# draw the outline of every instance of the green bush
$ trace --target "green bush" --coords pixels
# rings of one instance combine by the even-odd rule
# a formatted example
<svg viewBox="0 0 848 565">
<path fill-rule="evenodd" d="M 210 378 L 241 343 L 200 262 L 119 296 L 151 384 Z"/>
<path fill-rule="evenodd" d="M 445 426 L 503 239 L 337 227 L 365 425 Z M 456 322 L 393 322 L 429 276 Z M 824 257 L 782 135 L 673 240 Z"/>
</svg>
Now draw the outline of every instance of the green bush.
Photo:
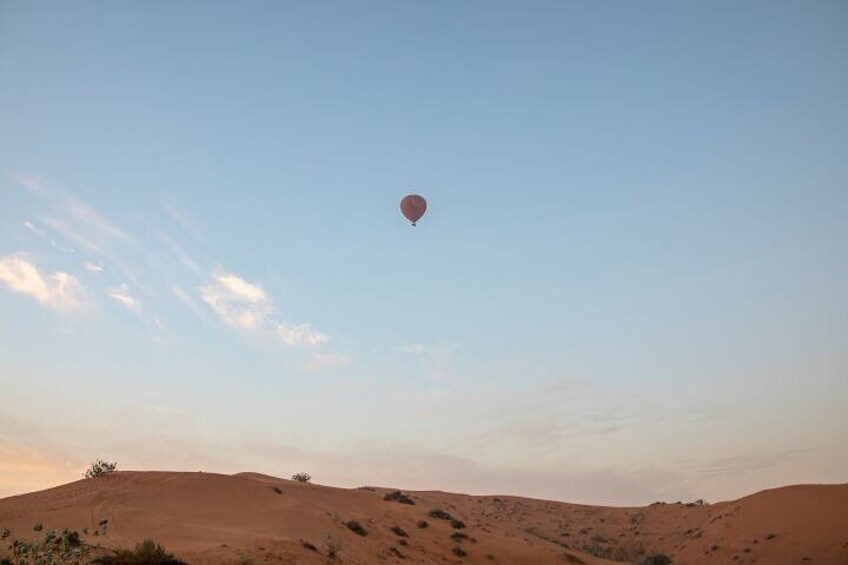
<svg viewBox="0 0 848 565">
<path fill-rule="evenodd" d="M 116 470 L 118 464 L 114 462 L 109 462 L 99 459 L 94 462 L 84 474 L 84 478 L 92 478 L 108 474 Z"/>
<path fill-rule="evenodd" d="M 398 490 L 388 493 L 384 495 L 384 501 L 396 501 L 400 503 L 405 504 L 414 505 L 415 503 L 409 496 L 405 494 Z"/>
<path fill-rule="evenodd" d="M 351 520 L 344 524 L 348 529 L 357 534 L 361 536 L 366 536 L 367 532 L 363 526 L 357 521 Z"/>
<path fill-rule="evenodd" d="M 298 482 L 305 483 L 309 483 L 312 479 L 311 475 L 305 472 L 299 472 L 292 475 L 291 479 Z"/>
<path fill-rule="evenodd" d="M 671 558 L 664 554 L 655 554 L 645 558 L 642 565 L 671 565 L 672 563 Z"/>
<path fill-rule="evenodd" d="M 144 541 L 136 545 L 133 550 L 123 549 L 114 550 L 113 554 L 99 557 L 90 562 L 95 565 L 187 565 L 185 562 L 166 552 L 163 547 L 151 539 L 145 539 Z"/>
<path fill-rule="evenodd" d="M 445 520 L 453 520 L 453 516 L 447 512 L 443 510 L 439 509 L 434 509 L 429 512 L 429 516 L 435 518 Z"/>
</svg>

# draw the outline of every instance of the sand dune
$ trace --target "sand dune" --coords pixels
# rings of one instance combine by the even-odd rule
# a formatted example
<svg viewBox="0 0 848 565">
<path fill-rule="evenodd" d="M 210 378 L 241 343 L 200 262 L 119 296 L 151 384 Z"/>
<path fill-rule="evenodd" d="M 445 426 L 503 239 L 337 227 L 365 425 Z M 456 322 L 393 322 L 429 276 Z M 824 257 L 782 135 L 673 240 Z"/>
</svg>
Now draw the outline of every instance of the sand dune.
<svg viewBox="0 0 848 565">
<path fill-rule="evenodd" d="M 339 547 L 335 562 L 354 564 L 385 563 L 473 563 L 518 564 L 639 562 L 645 554 L 665 553 L 678 563 L 848 564 L 848 485 L 793 486 L 761 492 L 735 501 L 702 506 L 659 504 L 638 508 L 597 507 L 504 496 L 471 496 L 439 492 L 407 492 L 415 504 L 383 500 L 388 488 L 343 489 L 300 483 L 254 473 L 232 475 L 168 472 L 116 472 L 99 478 L 83 480 L 40 492 L 0 499 L 0 527 L 11 531 L 0 551 L 2 557 L 11 539 L 35 539 L 43 534 L 32 530 L 38 522 L 46 529 L 86 529 L 85 541 L 110 548 L 128 547 L 145 538 L 153 538 L 189 563 L 328 563 L 328 544 Z M 455 529 L 449 521 L 428 516 L 433 509 L 441 509 L 464 523 L 465 528 Z M 356 535 L 344 523 L 357 520 L 368 535 Z"/>
</svg>

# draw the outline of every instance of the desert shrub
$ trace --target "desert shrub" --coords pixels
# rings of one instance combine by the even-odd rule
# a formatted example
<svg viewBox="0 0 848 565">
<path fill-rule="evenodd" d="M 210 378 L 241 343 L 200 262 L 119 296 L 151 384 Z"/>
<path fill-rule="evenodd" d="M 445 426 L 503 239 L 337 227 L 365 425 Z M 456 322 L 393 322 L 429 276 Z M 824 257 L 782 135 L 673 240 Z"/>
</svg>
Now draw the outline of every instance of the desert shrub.
<svg viewBox="0 0 848 565">
<path fill-rule="evenodd" d="M 398 526 L 392 526 L 391 531 L 400 537 L 408 537 L 408 533 L 400 527 Z"/>
<path fill-rule="evenodd" d="M 292 475 L 291 478 L 292 480 L 303 483 L 309 483 L 312 479 L 311 475 L 305 472 L 299 472 Z"/>
<path fill-rule="evenodd" d="M 4 540 L 8 538 L 11 534 L 11 530 L 7 527 L 4 527 L 0 533 L 0 540 Z"/>
<path fill-rule="evenodd" d="M 95 565 L 186 565 L 186 563 L 167 552 L 162 546 L 151 539 L 146 539 L 135 546 L 134 550 L 124 549 L 113 550 L 113 554 L 99 557 L 90 562 Z"/>
<path fill-rule="evenodd" d="M 462 529 L 466 527 L 464 522 L 460 520 L 456 519 L 451 519 L 451 527 L 455 529 Z"/>
<path fill-rule="evenodd" d="M 457 546 L 452 549 L 452 553 L 460 557 L 464 557 L 467 556 L 467 552 L 460 547 Z"/>
<path fill-rule="evenodd" d="M 771 540 L 777 537 L 777 535 L 778 534 L 770 533 L 764 538 L 767 540 Z"/>
<path fill-rule="evenodd" d="M 405 539 L 400 539 L 399 542 L 399 544 L 403 546 L 407 546 L 408 544 L 407 540 Z"/>
<path fill-rule="evenodd" d="M 415 503 L 409 496 L 405 494 L 398 490 L 388 493 L 384 495 L 384 501 L 396 501 L 400 503 L 405 504 L 414 505 Z"/>
<path fill-rule="evenodd" d="M 33 526 L 33 530 L 37 532 L 39 532 L 43 530 L 43 524 L 41 523 L 37 523 Z"/>
<path fill-rule="evenodd" d="M 277 494 L 281 494 L 284 492 L 279 487 L 275 486 L 270 486 L 269 488 L 274 492 Z"/>
<path fill-rule="evenodd" d="M 453 516 L 447 512 L 441 509 L 434 509 L 429 512 L 429 517 L 445 520 L 453 520 Z"/>
<path fill-rule="evenodd" d="M 400 559 L 405 559 L 406 556 L 402 553 L 395 547 L 393 547 L 393 546 L 389 548 L 389 552 Z"/>
<path fill-rule="evenodd" d="M 305 540 L 301 540 L 301 546 L 308 550 L 317 552 L 318 550 L 316 546 Z"/>
<path fill-rule="evenodd" d="M 60 533 L 52 530 L 45 533 L 42 541 L 30 542 L 15 539 L 9 547 L 12 551 L 12 558 L 9 562 L 19 565 L 31 564 L 44 565 L 74 564 L 81 562 L 92 548 L 82 543 L 77 532 L 66 529 Z"/>
<path fill-rule="evenodd" d="M 92 478 L 108 474 L 116 470 L 118 464 L 114 462 L 109 462 L 99 459 L 90 465 L 88 470 L 85 471 L 84 476 L 86 478 Z"/>
<path fill-rule="evenodd" d="M 14 565 L 12 561 L 8 558 L 4 558 L 0 559 L 0 565 Z"/>
<path fill-rule="evenodd" d="M 331 533 L 327 533 L 325 537 L 324 542 L 326 552 L 328 557 L 332 560 L 337 557 L 338 553 L 341 549 L 341 545 L 337 538 Z"/>
<path fill-rule="evenodd" d="M 468 539 L 467 535 L 461 532 L 455 532 L 449 537 L 455 542 L 459 543 L 463 540 Z"/>
<path fill-rule="evenodd" d="M 642 565 L 671 565 L 672 563 L 671 558 L 664 554 L 654 554 L 645 558 Z"/>
<path fill-rule="evenodd" d="M 352 520 L 344 523 L 345 526 L 350 530 L 355 533 L 361 536 L 366 536 L 367 532 L 363 526 L 359 522 Z"/>
<path fill-rule="evenodd" d="M 418 528 L 422 529 L 427 528 L 429 524 L 428 523 L 426 520 L 419 520 L 416 525 L 417 525 Z"/>
</svg>

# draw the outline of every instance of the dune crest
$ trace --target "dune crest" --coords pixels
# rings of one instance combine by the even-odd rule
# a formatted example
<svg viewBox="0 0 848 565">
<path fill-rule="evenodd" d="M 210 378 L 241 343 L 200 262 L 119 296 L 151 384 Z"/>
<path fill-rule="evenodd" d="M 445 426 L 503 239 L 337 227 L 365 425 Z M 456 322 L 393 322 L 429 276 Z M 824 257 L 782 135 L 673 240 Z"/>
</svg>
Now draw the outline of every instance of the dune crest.
<svg viewBox="0 0 848 565">
<path fill-rule="evenodd" d="M 153 538 L 190 564 L 218 564 L 250 559 L 257 563 L 326 563 L 333 547 L 338 563 L 487 563 L 518 564 L 639 562 L 645 555 L 666 554 L 676 563 L 814 563 L 829 564 L 848 563 L 848 485 L 800 485 L 765 491 L 733 501 L 708 505 L 658 504 L 636 508 L 599 507 L 505 496 L 471 496 L 451 493 L 406 491 L 407 501 L 396 495 L 384 499 L 393 489 L 372 488 L 346 489 L 309 484 L 250 473 L 116 472 L 38 492 L 0 499 L 0 530 L 8 527 L 9 535 L 0 548 L 0 556 L 7 556 L 9 540 L 39 538 L 32 526 L 42 523 L 44 530 L 68 528 L 86 533 L 83 540 L 109 548 L 130 547 L 145 538 Z M 104 520 L 109 530 L 94 535 Z"/>
</svg>

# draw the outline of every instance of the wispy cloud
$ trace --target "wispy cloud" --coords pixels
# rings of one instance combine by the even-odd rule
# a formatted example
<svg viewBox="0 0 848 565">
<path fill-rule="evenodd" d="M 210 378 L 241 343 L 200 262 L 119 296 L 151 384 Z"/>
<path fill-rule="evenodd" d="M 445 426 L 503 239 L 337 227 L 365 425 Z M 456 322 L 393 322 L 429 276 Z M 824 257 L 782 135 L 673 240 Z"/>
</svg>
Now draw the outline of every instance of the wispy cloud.
<svg viewBox="0 0 848 565">
<path fill-rule="evenodd" d="M 224 323 L 238 330 L 253 332 L 257 332 L 263 329 L 267 318 L 273 311 L 273 305 L 264 290 L 257 285 L 248 282 L 233 274 L 221 274 L 214 276 L 214 281 L 210 284 L 200 288 L 201 299 L 208 304 Z"/>
<path fill-rule="evenodd" d="M 27 220 L 23 222 L 24 227 L 25 227 L 32 232 L 40 236 L 44 236 L 44 232 L 36 227 L 32 222 Z"/>
<path fill-rule="evenodd" d="M 808 447 L 808 449 L 795 449 L 776 452 L 756 453 L 751 453 L 721 458 L 706 462 L 698 463 L 685 463 L 682 467 L 694 470 L 708 477 L 731 476 L 741 475 L 752 471 L 774 467 L 816 450 Z"/>
<path fill-rule="evenodd" d="M 193 220 L 192 220 L 185 214 L 175 209 L 174 207 L 166 205 L 164 208 L 168 216 L 184 229 L 185 231 L 195 239 L 202 242 L 204 238 L 201 231 Z"/>
<path fill-rule="evenodd" d="M 155 234 L 156 238 L 163 244 L 174 258 L 184 267 L 192 272 L 199 273 L 201 270 L 198 264 L 190 254 L 179 244 L 167 235 L 158 231 Z"/>
<path fill-rule="evenodd" d="M 196 314 L 200 315 L 201 313 L 200 307 L 198 305 L 188 292 L 178 286 L 173 286 L 171 290 L 173 295 L 184 305 Z"/>
<path fill-rule="evenodd" d="M 314 353 L 304 365 L 305 369 L 318 372 L 322 371 L 326 371 L 339 368 L 347 365 L 351 363 L 352 357 L 348 355 L 337 353 Z"/>
<path fill-rule="evenodd" d="M 108 292 L 109 296 L 121 304 L 130 311 L 137 315 L 141 313 L 142 309 L 140 301 L 135 297 L 132 294 L 127 284 L 122 284 L 118 286 L 110 288 Z"/>
<path fill-rule="evenodd" d="M 92 272 L 101 272 L 103 271 L 103 267 L 99 264 L 95 263 L 91 261 L 88 261 L 84 263 L 84 268 Z"/>
<path fill-rule="evenodd" d="M 271 318 L 274 313 L 273 301 L 265 290 L 257 284 L 249 282 L 231 272 L 213 275 L 213 282 L 199 289 L 201 299 L 208 304 L 223 322 L 231 327 L 244 332 L 255 334 L 272 334 L 284 344 L 292 347 L 303 346 L 312 347 L 327 343 L 330 339 L 329 335 L 314 329 L 309 323 L 293 324 Z"/>
<path fill-rule="evenodd" d="M 43 185 L 39 179 L 32 175 L 25 174 L 23 175 L 18 175 L 17 179 L 20 184 L 28 190 L 35 193 L 40 193 L 44 191 Z"/>
<path fill-rule="evenodd" d="M 36 266 L 20 256 L 11 255 L 0 258 L 0 281 L 12 291 L 29 296 L 45 306 L 57 310 L 70 310 L 82 308 L 86 301 L 86 293 L 80 281 L 72 275 L 64 272 L 57 271 L 50 275 L 43 275 Z"/>
<path fill-rule="evenodd" d="M 289 346 L 314 346 L 329 342 L 329 336 L 313 329 L 310 324 L 290 325 L 292 324 L 282 323 L 276 323 L 276 334 L 283 343 Z"/>
</svg>

